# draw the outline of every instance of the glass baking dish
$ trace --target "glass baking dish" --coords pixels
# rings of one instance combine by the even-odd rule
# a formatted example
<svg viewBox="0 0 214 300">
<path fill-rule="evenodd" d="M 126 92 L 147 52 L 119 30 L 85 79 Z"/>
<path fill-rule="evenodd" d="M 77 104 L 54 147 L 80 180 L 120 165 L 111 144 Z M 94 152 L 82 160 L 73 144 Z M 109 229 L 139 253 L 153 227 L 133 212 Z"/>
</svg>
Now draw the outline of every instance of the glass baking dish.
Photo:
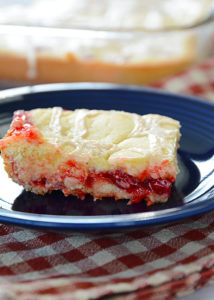
<svg viewBox="0 0 214 300">
<path fill-rule="evenodd" d="M 60 82 L 78 82 L 82 81 L 95 82 L 109 82 L 125 84 L 146 85 L 154 82 L 162 78 L 183 70 L 188 67 L 213 55 L 214 51 L 214 36 L 213 1 L 207 0 L 184 0 L 180 1 L 166 0 L 145 1 L 141 0 L 105 0 L 101 1 L 93 0 L 72 1 L 62 0 L 34 0 L 28 1 L 24 0 L 7 2 L 0 0 L 0 80 L 37 83 Z"/>
</svg>

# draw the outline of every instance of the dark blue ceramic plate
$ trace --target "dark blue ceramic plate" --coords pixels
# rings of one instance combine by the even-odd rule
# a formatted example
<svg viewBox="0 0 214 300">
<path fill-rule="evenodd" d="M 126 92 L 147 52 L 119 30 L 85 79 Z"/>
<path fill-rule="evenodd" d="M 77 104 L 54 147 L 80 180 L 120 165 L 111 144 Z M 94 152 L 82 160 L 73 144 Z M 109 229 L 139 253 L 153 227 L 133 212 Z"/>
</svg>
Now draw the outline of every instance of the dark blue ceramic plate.
<svg viewBox="0 0 214 300">
<path fill-rule="evenodd" d="M 70 196 L 65 198 L 60 191 L 46 196 L 39 196 L 25 191 L 9 179 L 3 169 L 1 160 L 0 165 L 0 222 L 19 225 L 53 229 L 72 230 L 113 230 L 125 228 L 134 229 L 143 226 L 160 224 L 177 221 L 209 211 L 214 208 L 214 106 L 191 97 L 181 96 L 159 91 L 134 87 L 128 87 L 106 84 L 97 84 L 79 83 L 77 84 L 62 84 L 40 85 L 32 87 L 17 88 L 0 92 L 0 136 L 2 137 L 8 128 L 14 110 L 23 109 L 27 110 L 38 107 L 62 106 L 67 109 L 83 108 L 96 109 L 115 109 L 142 114 L 157 113 L 169 116 L 180 121 L 182 126 L 182 135 L 179 153 L 179 161 L 180 173 L 172 190 L 172 195 L 167 203 L 146 207 L 144 203 L 128 206 L 125 200 L 115 201 L 111 199 L 105 199 L 95 202 L 89 197 L 83 201 Z"/>
</svg>

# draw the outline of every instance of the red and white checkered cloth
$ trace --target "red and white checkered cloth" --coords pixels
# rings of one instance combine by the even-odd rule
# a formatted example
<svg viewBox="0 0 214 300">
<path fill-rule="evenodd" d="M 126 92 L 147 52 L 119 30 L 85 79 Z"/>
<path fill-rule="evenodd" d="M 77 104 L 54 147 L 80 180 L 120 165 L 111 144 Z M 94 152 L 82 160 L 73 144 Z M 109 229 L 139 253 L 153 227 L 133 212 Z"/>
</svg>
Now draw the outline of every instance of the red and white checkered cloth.
<svg viewBox="0 0 214 300">
<path fill-rule="evenodd" d="M 20 229 L 12 226 L 0 225 L 0 299 L 7 300 L 19 299 L 24 300 L 77 300 L 96 299 L 107 296 L 117 296 L 113 299 L 122 299 L 129 300 L 140 299 L 167 300 L 191 292 L 214 281 L 214 212 L 210 212 L 201 216 L 186 220 L 181 223 L 169 224 L 165 226 L 144 228 L 135 231 L 110 234 L 87 234 L 70 233 L 66 234 L 25 229 Z M 154 86 L 181 93 L 193 93 L 214 102 L 214 59 L 202 65 L 168 79 L 161 81 Z"/>
<path fill-rule="evenodd" d="M 214 102 L 214 58 L 208 61 L 190 69 L 191 70 L 181 72 L 172 77 L 164 79 L 152 85 L 153 87 L 160 88 L 173 92 L 178 93 L 188 94 L 192 94 L 205 99 L 209 101 Z"/>
</svg>

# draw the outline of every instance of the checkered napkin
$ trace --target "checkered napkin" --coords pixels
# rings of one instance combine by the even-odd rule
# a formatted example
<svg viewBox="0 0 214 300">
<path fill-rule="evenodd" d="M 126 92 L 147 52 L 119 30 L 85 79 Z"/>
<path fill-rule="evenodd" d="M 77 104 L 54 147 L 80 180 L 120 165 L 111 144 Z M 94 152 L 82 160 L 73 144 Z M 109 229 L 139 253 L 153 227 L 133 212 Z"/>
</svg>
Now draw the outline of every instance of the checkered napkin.
<svg viewBox="0 0 214 300">
<path fill-rule="evenodd" d="M 164 79 L 152 85 L 153 87 L 160 88 L 173 92 L 178 93 L 188 94 L 192 94 L 209 101 L 214 102 L 214 58 L 201 64 L 195 67 L 194 67 L 187 71 L 181 72 L 172 77 Z"/>
<path fill-rule="evenodd" d="M 102 298 L 107 299 L 131 300 L 138 299 L 171 299 L 191 292 L 214 281 L 214 211 L 179 223 L 156 227 L 143 228 L 133 231 L 108 234 L 102 233 L 63 233 L 40 231 L 29 229 L 21 229 L 13 226 L 5 225 L 0 225 L 0 299 L 7 300 L 19 299 L 24 300 L 81 300 Z M 214 102 L 214 59 L 193 69 L 157 83 L 154 86 L 172 91 L 184 93 L 193 93 Z"/>
</svg>

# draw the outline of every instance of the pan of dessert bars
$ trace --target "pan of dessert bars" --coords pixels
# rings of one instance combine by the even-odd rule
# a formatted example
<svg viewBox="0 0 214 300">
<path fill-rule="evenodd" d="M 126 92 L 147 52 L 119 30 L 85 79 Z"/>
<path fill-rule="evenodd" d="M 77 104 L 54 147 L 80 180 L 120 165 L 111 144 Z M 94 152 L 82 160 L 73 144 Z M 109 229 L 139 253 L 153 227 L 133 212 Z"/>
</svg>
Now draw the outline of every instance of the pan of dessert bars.
<svg viewBox="0 0 214 300">
<path fill-rule="evenodd" d="M 109 82 L 123 84 L 143 85 L 152 83 L 165 76 L 169 76 L 213 55 L 214 28 L 213 23 L 213 0 L 194 0 L 188 1 L 162 0 L 155 1 L 139 0 L 83 0 L 79 1 L 73 0 L 69 1 L 63 0 L 34 0 L 24 1 L 16 0 L 10 1 L 0 0 L 0 80 L 16 82 L 34 83 L 77 82 Z"/>
</svg>

